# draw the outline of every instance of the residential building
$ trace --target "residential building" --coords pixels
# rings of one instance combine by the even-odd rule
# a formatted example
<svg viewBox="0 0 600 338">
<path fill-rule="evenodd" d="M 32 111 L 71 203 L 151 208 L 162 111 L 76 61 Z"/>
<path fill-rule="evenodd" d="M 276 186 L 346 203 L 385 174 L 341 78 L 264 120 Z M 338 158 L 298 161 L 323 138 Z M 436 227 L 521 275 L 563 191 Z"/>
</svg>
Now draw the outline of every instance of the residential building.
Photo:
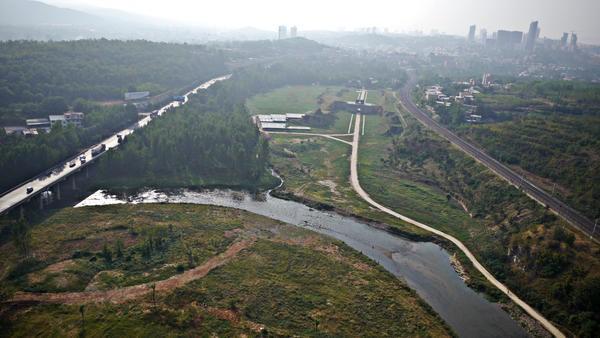
<svg viewBox="0 0 600 338">
<path fill-rule="evenodd" d="M 473 42 L 475 41 L 475 37 L 476 25 L 471 25 L 469 28 L 468 40 L 469 42 Z"/>
<path fill-rule="evenodd" d="M 480 32 L 480 44 L 481 42 L 484 46 L 486 44 L 487 38 L 487 30 L 485 29 L 481 29 Z"/>
<path fill-rule="evenodd" d="M 278 38 L 279 40 L 287 38 L 287 27 L 283 25 L 280 25 L 278 29 Z"/>
<path fill-rule="evenodd" d="M 483 75 L 482 82 L 482 86 L 484 87 L 488 87 L 490 86 L 492 82 L 492 78 L 491 74 L 487 73 L 484 73 Z"/>
<path fill-rule="evenodd" d="M 577 44 L 578 38 L 576 33 L 571 33 L 571 39 L 569 49 L 572 51 L 576 51 L 578 47 L 577 48 Z"/>
<path fill-rule="evenodd" d="M 64 113 L 65 120 L 67 124 L 72 125 L 79 127 L 83 126 L 84 117 L 84 113 L 80 112 L 68 112 Z"/>
<path fill-rule="evenodd" d="M 53 128 L 57 125 L 59 124 L 64 127 L 67 125 L 66 120 L 64 115 L 49 115 L 50 126 Z"/>
<path fill-rule="evenodd" d="M 569 35 L 566 31 L 565 34 L 564 32 L 560 41 L 560 45 L 561 49 L 567 49 L 568 47 L 568 41 Z"/>
<path fill-rule="evenodd" d="M 526 51 L 531 52 L 533 51 L 535 46 L 536 40 L 539 36 L 539 32 L 538 21 L 532 21 L 530 25 L 529 30 L 527 34 L 527 38 L 525 46 Z"/>
</svg>

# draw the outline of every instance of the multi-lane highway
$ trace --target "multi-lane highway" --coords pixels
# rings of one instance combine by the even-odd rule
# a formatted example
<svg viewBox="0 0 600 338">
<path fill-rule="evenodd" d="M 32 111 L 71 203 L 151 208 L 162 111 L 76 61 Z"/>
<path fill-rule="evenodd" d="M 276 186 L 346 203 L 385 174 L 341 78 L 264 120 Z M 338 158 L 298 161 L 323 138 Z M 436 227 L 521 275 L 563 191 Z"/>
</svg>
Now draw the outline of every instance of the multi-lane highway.
<svg viewBox="0 0 600 338">
<path fill-rule="evenodd" d="M 152 120 L 152 116 L 147 116 L 127 128 L 116 133 L 98 144 L 94 145 L 75 155 L 71 158 L 64 162 L 35 177 L 0 195 L 0 215 L 37 195 L 58 183 L 74 173 L 79 171 L 84 167 L 89 165 L 106 152 L 94 157 L 92 155 L 92 149 L 104 144 L 108 150 L 119 146 L 118 136 L 125 137 L 133 132 L 137 129 L 145 126 Z M 190 95 L 195 94 L 200 90 L 206 89 L 215 83 L 221 81 L 228 79 L 231 75 L 224 76 L 212 79 L 204 83 L 185 94 L 183 102 L 175 101 L 171 102 L 157 111 L 157 115 L 162 115 L 170 109 L 177 107 L 188 102 Z M 78 159 L 82 156 L 85 156 L 86 160 L 84 164 Z M 28 193 L 28 190 L 34 189 Z M 75 166 L 68 166 L 70 164 Z"/>
<path fill-rule="evenodd" d="M 546 207 L 561 217 L 573 226 L 589 236 L 593 235 L 594 227 L 594 223 L 580 213 L 523 177 L 490 156 L 480 149 L 462 139 L 452 132 L 439 124 L 425 112 L 415 105 L 411 98 L 411 92 L 416 83 L 413 77 L 400 91 L 400 100 L 405 109 L 424 125 L 453 144 L 461 150 L 491 170 L 499 176 L 520 189 L 537 202 Z M 593 239 L 598 242 L 596 238 Z"/>
</svg>

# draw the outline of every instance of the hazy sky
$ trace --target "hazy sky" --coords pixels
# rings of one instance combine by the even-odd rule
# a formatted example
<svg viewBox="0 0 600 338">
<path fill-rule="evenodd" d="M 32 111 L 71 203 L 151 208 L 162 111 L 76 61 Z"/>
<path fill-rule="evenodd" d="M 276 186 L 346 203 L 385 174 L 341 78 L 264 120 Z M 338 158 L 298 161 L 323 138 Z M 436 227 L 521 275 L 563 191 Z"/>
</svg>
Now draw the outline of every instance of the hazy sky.
<svg viewBox="0 0 600 338">
<path fill-rule="evenodd" d="M 469 24 L 476 24 L 479 28 L 487 28 L 488 32 L 504 29 L 527 31 L 530 21 L 540 20 L 541 36 L 557 38 L 564 32 L 577 31 L 581 42 L 600 43 L 600 0 L 404 0 L 370 0 L 366 1 L 342 0 L 294 0 L 290 1 L 272 0 L 120 0 L 42 0 L 52 4 L 87 5 L 116 9 L 178 21 L 182 23 L 206 26 L 235 28 L 249 26 L 275 31 L 276 26 L 281 24 L 298 26 L 299 30 L 330 29 L 351 29 L 368 26 L 387 27 L 401 31 L 420 30 L 428 33 L 433 29 L 452 34 L 466 35 Z"/>
</svg>

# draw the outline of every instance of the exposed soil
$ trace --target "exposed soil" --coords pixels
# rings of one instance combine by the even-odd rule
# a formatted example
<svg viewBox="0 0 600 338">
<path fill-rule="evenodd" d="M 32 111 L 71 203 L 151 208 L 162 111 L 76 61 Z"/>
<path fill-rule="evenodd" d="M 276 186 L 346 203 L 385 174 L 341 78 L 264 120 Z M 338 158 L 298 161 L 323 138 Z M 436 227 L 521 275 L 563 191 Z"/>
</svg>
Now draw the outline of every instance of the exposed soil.
<svg viewBox="0 0 600 338">
<path fill-rule="evenodd" d="M 228 262 L 240 252 L 254 244 L 255 239 L 249 239 L 236 242 L 229 247 L 226 251 L 210 259 L 200 266 L 164 280 L 116 289 L 104 291 L 67 292 L 63 293 L 40 293 L 18 292 L 7 302 L 37 302 L 58 303 L 73 304 L 105 302 L 118 303 L 123 303 L 133 299 L 138 298 L 150 293 L 152 290 L 151 285 L 154 284 L 156 292 L 167 292 L 182 286 L 190 282 L 201 278 L 205 276 L 212 270 Z"/>
</svg>

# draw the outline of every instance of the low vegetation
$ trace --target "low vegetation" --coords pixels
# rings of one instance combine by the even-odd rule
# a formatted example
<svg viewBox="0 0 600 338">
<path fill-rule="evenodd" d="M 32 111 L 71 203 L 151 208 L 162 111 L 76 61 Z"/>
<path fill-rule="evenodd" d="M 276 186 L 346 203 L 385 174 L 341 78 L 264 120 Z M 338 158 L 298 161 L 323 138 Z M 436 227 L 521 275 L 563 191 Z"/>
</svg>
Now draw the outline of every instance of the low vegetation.
<svg viewBox="0 0 600 338">
<path fill-rule="evenodd" d="M 182 205 L 120 205 L 114 206 L 64 209 L 31 229 L 28 254 L 19 253 L 12 242 L 5 242 L 0 246 L 1 260 L 0 282 L 2 302 L 0 318 L 5 336 L 40 335 L 74 336 L 79 335 L 190 335 L 349 336 L 451 336 L 451 332 L 419 297 L 404 284 L 373 262 L 341 243 L 310 232 L 253 214 L 221 207 Z M 245 243 L 241 250 L 207 272 L 178 287 L 165 287 L 164 279 L 175 280 L 203 268 L 215 258 L 223 257 L 233 246 Z M 87 302 L 86 297 L 143 283 L 146 291 L 142 294 L 126 293 L 110 302 Z M 52 303 L 13 302 L 9 300 L 36 296 L 38 292 L 55 295 Z"/>
<path fill-rule="evenodd" d="M 554 321 L 560 324 L 565 331 L 581 336 L 593 336 L 600 320 L 594 312 L 600 301 L 588 287 L 597 284 L 600 265 L 597 247 L 526 196 L 423 127 L 406 112 L 401 111 L 383 116 L 366 116 L 365 135 L 360 138 L 359 175 L 363 188 L 377 201 L 419 221 L 429 224 L 461 239 L 496 276 L 530 304 Z M 271 143 L 273 165 L 285 177 L 285 189 L 294 196 L 323 203 L 346 212 L 393 225 L 404 233 L 420 233 L 412 227 L 390 220 L 364 205 L 351 190 L 348 180 L 350 147 L 346 145 L 321 138 L 277 135 Z M 473 288 L 484 291 L 491 297 L 504 301 L 500 294 L 486 283 L 468 264 L 464 264 L 470 277 L 469 283 Z M 408 126 L 397 129 L 397 133 L 388 133 L 392 126 L 402 125 L 404 120 Z M 390 94 L 380 96 L 380 103 L 389 104 Z M 583 300 L 580 291 L 585 290 L 591 296 Z"/>
</svg>

